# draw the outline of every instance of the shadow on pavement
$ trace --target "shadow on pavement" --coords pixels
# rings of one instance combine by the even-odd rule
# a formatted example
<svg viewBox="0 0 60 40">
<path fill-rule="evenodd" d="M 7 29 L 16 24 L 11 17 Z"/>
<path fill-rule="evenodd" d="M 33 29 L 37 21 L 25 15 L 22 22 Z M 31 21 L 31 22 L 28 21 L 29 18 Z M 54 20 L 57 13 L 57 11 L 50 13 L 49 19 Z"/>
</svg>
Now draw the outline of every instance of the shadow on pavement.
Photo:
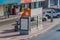
<svg viewBox="0 0 60 40">
<path fill-rule="evenodd" d="M 15 37 L 20 36 L 24 36 L 26 35 L 15 34 L 14 35 L 10 35 L 4 36 L 0 36 L 0 38 L 6 38 Z"/>
<path fill-rule="evenodd" d="M 0 38 L 7 38 L 11 37 L 20 36 L 20 34 L 14 34 L 16 35 L 12 35 L 4 36 L 0 36 Z"/>
<path fill-rule="evenodd" d="M 14 29 L 11 29 L 7 30 L 2 30 L 4 31 L 0 33 L 1 34 L 11 33 L 15 32 Z"/>
<path fill-rule="evenodd" d="M 1 34 L 0 38 L 6 38 L 18 36 L 23 36 L 25 35 L 21 35 L 20 32 L 18 34 L 18 30 L 16 35 L 14 29 L 9 29 L 11 30 L 4 30 L 4 31 L 0 33 Z M 14 34 L 9 34 L 12 33 Z M 4 35 L 7 34 L 9 35 Z"/>
</svg>

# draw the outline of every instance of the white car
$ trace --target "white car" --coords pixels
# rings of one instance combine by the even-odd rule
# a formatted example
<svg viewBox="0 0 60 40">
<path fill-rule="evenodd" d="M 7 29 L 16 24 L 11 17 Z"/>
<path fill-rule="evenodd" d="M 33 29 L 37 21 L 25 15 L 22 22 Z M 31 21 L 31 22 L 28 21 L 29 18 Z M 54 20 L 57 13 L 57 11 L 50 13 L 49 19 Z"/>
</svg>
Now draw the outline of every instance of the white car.
<svg viewBox="0 0 60 40">
<path fill-rule="evenodd" d="M 53 17 L 60 17 L 60 12 L 58 12 L 54 11 L 53 13 Z M 45 13 L 45 17 L 46 15 L 49 19 L 51 16 L 51 11 L 46 11 Z"/>
</svg>

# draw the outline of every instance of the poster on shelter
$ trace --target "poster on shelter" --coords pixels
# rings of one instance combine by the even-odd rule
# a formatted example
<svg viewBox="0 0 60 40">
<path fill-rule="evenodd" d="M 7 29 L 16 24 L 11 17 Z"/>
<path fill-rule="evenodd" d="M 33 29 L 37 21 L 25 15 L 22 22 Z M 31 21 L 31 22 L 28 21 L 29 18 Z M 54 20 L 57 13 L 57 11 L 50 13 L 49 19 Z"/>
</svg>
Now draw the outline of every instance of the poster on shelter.
<svg viewBox="0 0 60 40">
<path fill-rule="evenodd" d="M 21 19 L 21 30 L 28 30 L 28 19 Z"/>
</svg>

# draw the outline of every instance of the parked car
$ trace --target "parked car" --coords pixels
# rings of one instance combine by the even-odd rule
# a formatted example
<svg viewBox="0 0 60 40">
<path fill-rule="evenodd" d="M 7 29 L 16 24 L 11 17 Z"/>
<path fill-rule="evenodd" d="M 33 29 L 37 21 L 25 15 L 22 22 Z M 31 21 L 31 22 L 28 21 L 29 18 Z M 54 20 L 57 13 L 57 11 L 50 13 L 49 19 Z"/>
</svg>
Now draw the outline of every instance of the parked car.
<svg viewBox="0 0 60 40">
<path fill-rule="evenodd" d="M 56 12 L 60 13 L 60 10 L 60 9 L 55 9 Z M 60 14 L 58 15 L 60 18 Z"/>
<path fill-rule="evenodd" d="M 60 17 L 60 12 L 54 11 L 53 12 L 53 18 L 57 18 Z M 45 14 L 46 17 L 51 18 L 51 11 L 46 11 Z"/>
</svg>

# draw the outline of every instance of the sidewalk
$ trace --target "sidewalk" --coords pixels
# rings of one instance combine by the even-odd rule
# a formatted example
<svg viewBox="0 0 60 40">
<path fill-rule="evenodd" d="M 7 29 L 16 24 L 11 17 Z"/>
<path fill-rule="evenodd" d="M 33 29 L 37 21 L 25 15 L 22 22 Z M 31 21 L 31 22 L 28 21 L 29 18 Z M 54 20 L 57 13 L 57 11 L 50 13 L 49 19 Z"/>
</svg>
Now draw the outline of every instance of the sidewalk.
<svg viewBox="0 0 60 40">
<path fill-rule="evenodd" d="M 29 34 L 30 35 L 19 35 L 19 32 L 14 32 L 13 29 L 14 27 L 10 24 L 4 25 L 0 27 L 0 40 L 21 40 L 26 39 L 31 37 L 36 36 L 39 34 L 41 34 L 56 26 L 58 23 L 59 25 L 60 19 L 59 17 L 58 19 L 54 19 L 54 22 L 51 23 L 49 19 L 48 21 L 42 23 L 42 27 L 41 27 L 38 29 L 37 28 L 32 28 Z M 40 30 L 39 30 L 40 29 L 42 29 Z"/>
<path fill-rule="evenodd" d="M 10 15 L 9 18 L 5 18 L 4 16 L 2 17 L 0 17 L 0 22 L 2 22 L 12 20 L 16 19 L 18 16 L 20 19 L 20 16 L 14 15 Z"/>
</svg>

